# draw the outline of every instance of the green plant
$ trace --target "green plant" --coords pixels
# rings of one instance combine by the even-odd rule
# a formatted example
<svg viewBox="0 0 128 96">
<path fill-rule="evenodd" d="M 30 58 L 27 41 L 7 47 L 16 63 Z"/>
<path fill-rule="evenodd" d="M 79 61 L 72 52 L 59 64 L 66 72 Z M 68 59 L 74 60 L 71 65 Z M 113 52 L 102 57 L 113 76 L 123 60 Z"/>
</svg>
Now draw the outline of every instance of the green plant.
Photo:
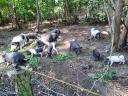
<svg viewBox="0 0 128 96">
<path fill-rule="evenodd" d="M 8 52 L 11 52 L 10 48 L 7 48 L 2 51 Z"/>
<path fill-rule="evenodd" d="M 17 93 L 18 96 L 33 96 L 32 90 L 31 79 L 31 72 L 27 71 L 26 70 L 23 74 L 22 72 L 22 76 L 21 74 L 16 74 L 15 76 L 15 80 L 18 92 Z M 21 80 L 21 78 L 22 78 L 22 79 Z"/>
<path fill-rule="evenodd" d="M 101 71 L 96 73 L 95 76 L 94 80 L 95 79 L 97 79 L 101 78 L 101 80 L 107 80 L 105 81 L 112 80 L 113 80 L 113 76 L 114 78 L 117 74 L 117 71 L 115 70 L 108 70 L 106 73 L 105 75 L 105 73 Z M 103 77 L 103 78 L 100 77 L 104 76 Z"/>
<path fill-rule="evenodd" d="M 26 61 L 27 60 L 29 61 L 27 62 L 33 66 L 31 67 L 35 67 L 39 65 L 38 64 L 40 63 L 40 57 L 28 55 L 24 53 Z"/>
<path fill-rule="evenodd" d="M 6 48 L 6 49 L 2 51 L 8 52 L 7 53 L 15 51 L 16 53 L 19 49 L 20 48 L 14 49 L 16 50 L 11 51 L 10 48 Z"/>
<path fill-rule="evenodd" d="M 58 64 L 61 64 L 68 60 L 69 60 L 75 57 L 75 54 L 71 53 L 62 53 L 64 54 L 59 54 L 54 57 L 52 57 L 54 58 L 50 61 Z"/>
</svg>

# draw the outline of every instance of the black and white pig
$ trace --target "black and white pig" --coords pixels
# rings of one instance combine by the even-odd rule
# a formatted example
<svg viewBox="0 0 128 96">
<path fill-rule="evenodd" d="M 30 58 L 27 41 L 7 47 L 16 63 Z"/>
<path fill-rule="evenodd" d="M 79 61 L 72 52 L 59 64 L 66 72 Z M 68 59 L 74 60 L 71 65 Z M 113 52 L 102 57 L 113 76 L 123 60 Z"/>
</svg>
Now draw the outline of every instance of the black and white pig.
<svg viewBox="0 0 128 96">
<path fill-rule="evenodd" d="M 90 41 L 93 37 L 94 39 L 98 39 L 102 36 L 99 35 L 101 34 L 100 31 L 95 29 L 96 28 L 91 28 L 91 35 L 89 39 Z"/>
<path fill-rule="evenodd" d="M 27 52 L 27 55 L 37 56 L 41 56 L 42 57 L 43 48 L 42 47 L 38 47 L 36 48 L 32 48 L 25 52 Z"/>
<path fill-rule="evenodd" d="M 18 70 L 19 70 L 19 66 L 25 66 L 26 68 L 27 64 L 27 60 L 25 60 L 25 55 L 24 57 L 23 53 L 19 52 L 12 52 L 10 53 L 4 53 L 3 58 L 4 62 L 10 64 L 15 64 L 15 69 Z"/>
<path fill-rule="evenodd" d="M 29 41 L 29 39 L 25 36 L 27 35 L 21 34 L 20 35 L 13 37 L 12 41 L 11 42 L 11 51 L 13 51 L 19 48 L 22 49 Z"/>
<path fill-rule="evenodd" d="M 42 35 L 38 37 L 39 41 L 42 41 L 43 42 L 45 46 L 44 47 L 44 51 L 47 45 L 48 46 L 51 44 L 49 43 L 56 42 L 57 42 L 57 40 L 60 35 L 60 30 L 59 29 L 55 29 L 51 31 L 51 32 L 43 34 Z M 54 49 L 57 53 L 56 45 L 55 47 L 56 43 L 55 45 L 54 43 L 53 48 L 54 46 L 53 51 Z"/>
</svg>

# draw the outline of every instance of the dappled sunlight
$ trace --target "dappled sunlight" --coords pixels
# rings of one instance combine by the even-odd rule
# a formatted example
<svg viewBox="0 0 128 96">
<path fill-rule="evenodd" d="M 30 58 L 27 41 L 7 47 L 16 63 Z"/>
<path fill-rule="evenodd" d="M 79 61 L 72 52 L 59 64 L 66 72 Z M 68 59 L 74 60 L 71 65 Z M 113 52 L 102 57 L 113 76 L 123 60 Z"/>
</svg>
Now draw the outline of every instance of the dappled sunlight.
<svg viewBox="0 0 128 96">
<path fill-rule="evenodd" d="M 0 26 L 0 30 L 11 29 L 12 27 L 12 23 L 9 23 L 9 24 L 2 26 Z"/>
</svg>

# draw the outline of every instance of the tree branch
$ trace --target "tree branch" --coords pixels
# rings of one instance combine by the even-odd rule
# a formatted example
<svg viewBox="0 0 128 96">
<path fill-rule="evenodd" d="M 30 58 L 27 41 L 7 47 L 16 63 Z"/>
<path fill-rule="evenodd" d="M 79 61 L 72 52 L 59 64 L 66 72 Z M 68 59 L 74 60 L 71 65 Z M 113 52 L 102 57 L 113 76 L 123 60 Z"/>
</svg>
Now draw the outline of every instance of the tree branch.
<svg viewBox="0 0 128 96">
<path fill-rule="evenodd" d="M 97 96 L 100 96 L 100 94 L 96 93 L 82 87 L 72 84 L 69 83 L 62 80 L 57 79 L 50 76 L 46 75 L 45 74 L 34 71 L 32 71 L 33 73 L 46 77 L 54 80 L 59 82 L 63 84 L 65 84 L 69 86 L 80 90 L 83 91 L 90 93 Z"/>
</svg>

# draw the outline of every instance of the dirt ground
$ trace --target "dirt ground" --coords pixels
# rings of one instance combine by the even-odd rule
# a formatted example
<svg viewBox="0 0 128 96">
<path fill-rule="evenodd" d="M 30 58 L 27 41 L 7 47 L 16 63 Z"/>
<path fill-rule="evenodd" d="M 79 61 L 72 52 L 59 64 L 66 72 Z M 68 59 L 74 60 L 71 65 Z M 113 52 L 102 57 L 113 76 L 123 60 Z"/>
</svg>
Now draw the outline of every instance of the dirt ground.
<svg viewBox="0 0 128 96">
<path fill-rule="evenodd" d="M 94 47 L 98 48 L 98 49 L 104 57 L 105 57 L 109 56 L 109 52 L 106 51 L 109 50 L 111 43 L 111 36 L 108 37 L 104 39 L 88 41 L 88 39 L 90 35 L 90 32 L 89 34 L 91 28 L 94 27 L 100 30 L 101 31 L 107 30 L 108 26 L 97 26 L 79 25 L 72 25 L 74 26 L 69 26 L 61 27 L 60 29 L 62 33 L 62 35 L 63 41 L 59 43 L 63 44 L 66 40 L 72 39 L 76 39 L 79 42 L 82 47 L 82 54 L 70 60 L 66 61 L 62 64 L 57 64 L 49 62 L 47 61 L 49 60 L 42 56 L 41 63 L 36 70 L 37 72 L 46 74 L 56 78 L 70 83 L 73 84 L 89 89 L 91 89 L 92 86 L 94 81 L 92 78 L 96 72 L 97 72 L 103 69 L 103 61 L 100 61 L 94 62 L 92 56 L 92 51 Z M 54 94 L 56 93 L 51 91 L 49 92 L 47 91 L 45 87 L 47 86 L 48 88 L 60 93 L 65 94 L 64 96 L 87 96 L 86 94 L 86 93 L 71 87 L 58 82 L 57 81 L 42 77 L 38 75 L 33 73 L 33 80 L 35 79 L 41 81 L 37 82 L 33 81 L 33 90 L 35 94 L 33 95 L 38 96 L 63 96 L 60 94 Z M 126 76 L 126 78 L 122 78 L 117 81 L 111 81 L 103 83 L 99 81 L 94 85 L 93 91 L 97 92 L 98 93 L 102 95 L 100 96 L 128 96 L 128 81 L 127 76 L 128 74 L 127 69 L 128 71 L 128 67 L 125 63 L 125 65 L 118 65 L 111 67 L 115 70 L 118 70 L 118 74 L 125 76 Z M 10 31 L 7 30 L 9 29 L 1 29 L 4 27 L 0 27 L 0 44 L 1 52 L 0 54 L 2 54 L 2 50 L 3 50 L 8 47 L 13 36 L 14 36 L 21 33 L 25 33 L 32 32 L 31 30 Z M 7 82 L 7 84 L 1 88 L 0 87 L 0 91 L 1 93 L 2 89 L 10 90 L 7 88 L 6 89 L 7 85 L 11 87 L 13 92 L 14 90 L 13 85 L 9 85 L 12 83 Z M 69 52 L 62 46 L 56 46 L 59 50 L 59 52 Z M 9 78 L 5 77 L 7 78 L 2 78 L 2 80 L 9 79 Z M 90 68 L 86 67 L 89 65 L 93 66 Z M 90 94 L 88 96 L 94 96 L 96 95 Z M 123 54 L 121 53 L 113 53 L 116 54 Z M 42 85 L 40 83 L 40 82 L 46 85 Z M 14 95 L 7 95 L 10 96 L 16 96 Z M 51 94 L 53 95 L 48 95 L 47 93 Z M 5 95 L 0 95 L 1 96 L 7 96 Z"/>
</svg>

